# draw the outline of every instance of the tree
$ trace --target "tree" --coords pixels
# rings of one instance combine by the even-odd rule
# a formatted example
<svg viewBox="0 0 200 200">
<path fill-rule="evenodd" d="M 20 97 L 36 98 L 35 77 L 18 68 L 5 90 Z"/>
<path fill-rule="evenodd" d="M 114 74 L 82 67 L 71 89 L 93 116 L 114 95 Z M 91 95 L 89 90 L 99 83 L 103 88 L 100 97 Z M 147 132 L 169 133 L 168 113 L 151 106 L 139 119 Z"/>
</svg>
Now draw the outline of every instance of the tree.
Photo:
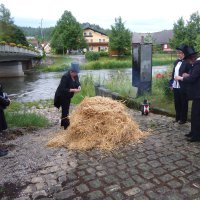
<svg viewBox="0 0 200 200">
<path fill-rule="evenodd" d="M 86 42 L 83 36 L 83 31 L 80 24 L 76 21 L 75 17 L 68 11 L 64 11 L 63 16 L 62 14 L 61 18 L 57 23 L 54 29 L 52 37 L 51 44 L 52 48 L 55 48 L 57 52 L 63 50 L 66 52 L 67 49 L 70 53 L 70 51 L 73 50 L 81 49 L 87 47 Z"/>
<path fill-rule="evenodd" d="M 185 42 L 186 30 L 185 23 L 182 17 L 177 21 L 178 22 L 174 24 L 173 33 L 173 37 L 170 41 L 170 44 L 172 48 L 177 48 L 175 47 L 181 46 L 179 45 Z"/>
<path fill-rule="evenodd" d="M 131 40 L 132 36 L 131 32 L 127 29 L 125 27 L 123 22 L 122 21 L 121 17 L 117 17 L 119 18 L 115 18 L 115 25 L 113 26 L 111 26 L 111 34 L 109 36 L 109 47 L 111 51 L 113 50 L 118 52 L 119 55 L 122 55 L 129 54 L 131 49 Z"/>
<path fill-rule="evenodd" d="M 183 43 L 188 45 L 195 46 L 196 44 L 197 37 L 200 33 L 200 17 L 198 12 L 194 12 L 190 17 L 189 21 L 186 22 L 188 23 L 185 23 L 182 17 L 174 24 L 173 33 L 173 37 L 170 41 L 170 44 L 173 49 Z"/>
<path fill-rule="evenodd" d="M 10 11 L 3 5 L 5 4 L 1 4 L 0 7 L 0 21 L 1 21 L 5 22 L 9 24 L 13 24 L 14 22 L 13 23 L 13 18 L 11 18 L 11 16 Z"/>
<path fill-rule="evenodd" d="M 199 52 L 200 52 L 200 34 L 198 34 L 196 39 L 195 44 L 194 46 L 196 51 Z"/>
<path fill-rule="evenodd" d="M 23 45 L 28 46 L 28 43 L 23 32 L 13 23 L 13 20 L 10 15 L 10 11 L 7 9 L 5 7 L 2 3 L 0 6 L 0 41 L 4 41 L 10 43 L 22 44 Z"/>
</svg>

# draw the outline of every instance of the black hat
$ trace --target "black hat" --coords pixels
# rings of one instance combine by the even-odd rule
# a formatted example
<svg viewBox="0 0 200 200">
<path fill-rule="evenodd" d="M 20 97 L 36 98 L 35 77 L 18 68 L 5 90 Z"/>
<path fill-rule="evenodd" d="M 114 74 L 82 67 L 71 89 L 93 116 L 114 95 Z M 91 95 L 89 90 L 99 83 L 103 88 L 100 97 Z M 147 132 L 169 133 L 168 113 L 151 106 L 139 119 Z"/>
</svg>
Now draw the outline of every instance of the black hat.
<svg viewBox="0 0 200 200">
<path fill-rule="evenodd" d="M 72 71 L 78 73 L 80 72 L 79 64 L 75 62 L 72 62 L 71 64 L 70 71 Z"/>
<path fill-rule="evenodd" d="M 193 46 L 188 46 L 187 48 L 187 52 L 185 57 L 187 58 L 198 53 L 199 52 L 196 52 Z"/>
<path fill-rule="evenodd" d="M 175 49 L 181 51 L 184 53 L 184 54 L 186 57 L 188 45 L 182 44 L 180 46 Z"/>
</svg>

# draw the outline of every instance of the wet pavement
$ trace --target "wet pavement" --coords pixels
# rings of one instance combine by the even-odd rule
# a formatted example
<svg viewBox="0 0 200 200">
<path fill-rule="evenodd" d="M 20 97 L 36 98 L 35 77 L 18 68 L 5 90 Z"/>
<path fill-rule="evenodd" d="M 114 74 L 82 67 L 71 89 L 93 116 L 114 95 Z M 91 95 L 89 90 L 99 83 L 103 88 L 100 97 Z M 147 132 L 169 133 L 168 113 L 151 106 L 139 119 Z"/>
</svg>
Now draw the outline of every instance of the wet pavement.
<svg viewBox="0 0 200 200">
<path fill-rule="evenodd" d="M 141 129 L 150 133 L 147 137 L 143 139 L 138 143 L 131 143 L 119 148 L 113 152 L 107 153 L 95 149 L 87 152 L 73 151 L 62 148 L 50 148 L 46 146 L 49 139 L 54 136 L 59 129 L 59 124 L 57 120 L 60 114 L 54 109 L 47 111 L 46 116 L 51 115 L 51 119 L 55 125 L 47 129 L 37 130 L 7 142 L 9 144 L 14 146 L 7 156 L 0 158 L 0 199 L 15 199 L 20 200 L 39 199 L 48 200 L 53 199 L 58 200 L 62 199 L 69 200 L 139 200 L 200 200 L 200 142 L 192 143 L 187 141 L 184 135 L 190 131 L 190 122 L 182 125 L 172 123 L 173 118 L 168 117 L 151 113 L 147 116 L 142 116 L 140 112 L 129 109 L 129 112 L 138 123 Z M 11 188 L 9 193 L 8 187 Z"/>
</svg>

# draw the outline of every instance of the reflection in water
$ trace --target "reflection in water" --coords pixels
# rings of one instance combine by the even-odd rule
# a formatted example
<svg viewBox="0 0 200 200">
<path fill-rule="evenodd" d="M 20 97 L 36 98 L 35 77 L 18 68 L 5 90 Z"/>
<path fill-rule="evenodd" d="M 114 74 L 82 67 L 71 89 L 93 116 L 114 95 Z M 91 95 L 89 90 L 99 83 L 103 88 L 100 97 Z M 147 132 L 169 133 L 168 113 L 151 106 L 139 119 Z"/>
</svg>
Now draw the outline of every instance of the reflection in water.
<svg viewBox="0 0 200 200">
<path fill-rule="evenodd" d="M 11 99 L 14 99 L 18 101 L 23 101 L 23 102 L 40 100 L 41 99 L 49 99 L 54 97 L 55 91 L 60 81 L 61 77 L 64 73 L 65 72 L 50 72 L 48 73 L 40 73 L 28 74 L 23 77 L 13 78 L 2 78 L 1 77 L 0 82 L 4 85 L 5 91 L 9 95 Z M 105 70 L 81 70 L 79 77 L 84 76 L 82 75 L 90 74 L 93 76 L 94 80 L 97 80 L 101 82 L 105 79 L 118 72 L 119 71 L 122 73 L 126 73 L 128 78 L 131 80 L 132 73 L 132 69 L 130 67 L 129 69 Z"/>
</svg>

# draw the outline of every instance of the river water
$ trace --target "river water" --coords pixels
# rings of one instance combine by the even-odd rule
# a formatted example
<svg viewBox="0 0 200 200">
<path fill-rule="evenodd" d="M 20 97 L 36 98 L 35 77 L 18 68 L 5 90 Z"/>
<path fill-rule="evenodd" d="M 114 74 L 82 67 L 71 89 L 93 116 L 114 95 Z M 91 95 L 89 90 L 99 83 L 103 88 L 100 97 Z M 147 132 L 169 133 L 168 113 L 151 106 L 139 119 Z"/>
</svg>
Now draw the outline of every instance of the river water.
<svg viewBox="0 0 200 200">
<path fill-rule="evenodd" d="M 13 78 L 1 78 L 0 81 L 3 85 L 4 87 L 4 91 L 9 95 L 11 99 L 16 99 L 14 100 L 25 102 L 32 101 L 36 101 L 42 99 L 49 99 L 54 97 L 55 91 L 60 81 L 61 77 L 64 73 L 65 72 L 50 72 L 48 73 L 35 73 L 27 74 L 23 77 Z M 79 77 L 80 77 L 87 74 L 91 74 L 95 81 L 95 79 L 100 80 L 102 81 L 115 73 L 119 72 L 127 74 L 127 79 L 128 77 L 131 81 L 132 73 L 132 69 L 130 68 L 128 69 L 106 70 L 81 70 Z M 152 74 L 154 75 L 155 73 L 162 72 L 166 70 L 166 67 L 161 66 L 163 67 L 153 67 Z"/>
</svg>

